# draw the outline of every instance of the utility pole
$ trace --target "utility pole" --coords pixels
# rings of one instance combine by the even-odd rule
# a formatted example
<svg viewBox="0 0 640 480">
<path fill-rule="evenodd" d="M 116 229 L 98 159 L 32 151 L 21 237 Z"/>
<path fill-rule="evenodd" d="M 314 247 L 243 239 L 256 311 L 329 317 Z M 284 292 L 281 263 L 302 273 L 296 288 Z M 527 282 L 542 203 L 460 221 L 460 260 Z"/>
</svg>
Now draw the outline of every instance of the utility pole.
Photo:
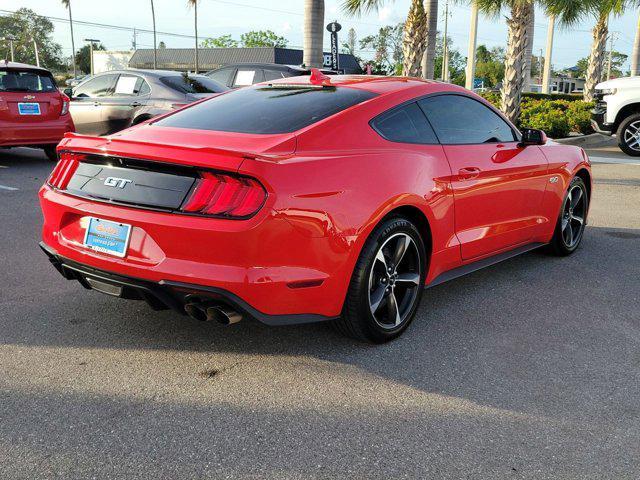
<svg viewBox="0 0 640 480">
<path fill-rule="evenodd" d="M 40 67 L 39 53 L 37 43 L 34 37 L 32 40 L 35 52 L 36 66 Z"/>
<path fill-rule="evenodd" d="M 618 32 L 611 32 L 610 37 L 610 42 L 608 59 L 607 74 L 607 80 L 609 80 L 611 76 L 612 59 L 612 55 L 613 47 L 615 39 L 614 37 L 616 36 Z"/>
<path fill-rule="evenodd" d="M 543 67 L 543 51 L 544 50 L 540 49 L 540 55 L 538 59 L 538 82 L 541 86 L 542 83 Z"/>
<path fill-rule="evenodd" d="M 543 67 L 544 71 L 543 72 L 542 89 L 541 93 L 548 94 L 550 89 L 551 65 L 552 61 L 553 41 L 555 25 L 555 16 L 549 16 L 547 33 L 546 48 L 544 63 Z"/>
<path fill-rule="evenodd" d="M 472 0 L 471 5 L 471 17 L 468 50 L 467 67 L 465 83 L 465 87 L 470 90 L 474 89 L 475 72 L 477 35 L 477 30 L 479 9 L 476 0 Z"/>
<path fill-rule="evenodd" d="M 156 28 L 155 12 L 154 5 L 154 0 L 151 0 L 151 6 L 153 25 L 153 31 L 154 53 L 154 57 L 153 68 L 157 70 L 157 49 Z"/>
<path fill-rule="evenodd" d="M 135 52 L 137 45 L 137 32 L 135 26 L 133 29 L 133 32 L 132 47 Z"/>
<path fill-rule="evenodd" d="M 448 53 L 447 36 L 448 28 L 449 6 L 449 0 L 446 0 L 445 5 L 445 21 L 443 41 L 443 47 L 442 74 L 442 81 L 448 81 Z"/>
<path fill-rule="evenodd" d="M 84 39 L 85 42 L 89 42 L 90 46 L 90 74 L 94 76 L 94 59 L 93 57 L 94 43 L 98 43 L 101 41 L 97 39 Z"/>
<path fill-rule="evenodd" d="M 14 46 L 13 42 L 18 39 L 12 36 L 7 36 L 2 38 L 3 41 L 8 41 L 10 46 L 10 51 L 11 61 L 14 62 Z"/>
</svg>

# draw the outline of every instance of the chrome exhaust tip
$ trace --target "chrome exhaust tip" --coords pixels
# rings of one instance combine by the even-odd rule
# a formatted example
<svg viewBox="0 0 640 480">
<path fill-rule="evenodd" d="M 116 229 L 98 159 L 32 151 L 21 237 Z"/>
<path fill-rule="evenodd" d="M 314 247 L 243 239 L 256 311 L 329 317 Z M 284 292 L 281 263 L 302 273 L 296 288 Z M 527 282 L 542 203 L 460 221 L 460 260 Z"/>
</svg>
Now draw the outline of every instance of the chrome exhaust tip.
<svg viewBox="0 0 640 480">
<path fill-rule="evenodd" d="M 235 311 L 226 307 L 220 306 L 213 306 L 206 308 L 206 319 L 210 321 L 214 320 L 221 324 L 225 325 L 229 325 L 237 323 L 242 320 L 242 315 Z"/>
<path fill-rule="evenodd" d="M 195 302 L 185 304 L 184 308 L 187 314 L 192 318 L 199 321 L 207 321 L 208 319 L 205 309 L 201 303 Z"/>
</svg>

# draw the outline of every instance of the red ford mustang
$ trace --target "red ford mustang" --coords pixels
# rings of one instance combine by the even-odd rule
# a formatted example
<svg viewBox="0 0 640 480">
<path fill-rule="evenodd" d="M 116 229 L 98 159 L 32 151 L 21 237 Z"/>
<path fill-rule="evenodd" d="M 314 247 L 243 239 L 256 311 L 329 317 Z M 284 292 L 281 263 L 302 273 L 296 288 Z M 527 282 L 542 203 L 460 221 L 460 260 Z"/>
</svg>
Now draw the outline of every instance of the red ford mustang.
<svg viewBox="0 0 640 480">
<path fill-rule="evenodd" d="M 58 147 L 60 161 L 39 194 L 45 219 L 42 248 L 65 278 L 79 280 L 83 286 L 125 298 L 146 300 L 154 309 L 172 308 L 200 319 L 217 319 L 228 324 L 248 316 L 272 325 L 331 320 L 346 334 L 379 343 L 396 337 L 411 323 L 424 288 L 547 244 L 556 254 L 569 255 L 580 245 L 586 222 L 592 183 L 589 159 L 581 149 L 549 142 L 540 130 L 517 131 L 499 112 L 475 94 L 452 85 L 415 79 L 337 76 L 329 78 L 315 71 L 311 77 L 289 78 L 230 92 L 105 138 L 68 134 Z"/>
</svg>

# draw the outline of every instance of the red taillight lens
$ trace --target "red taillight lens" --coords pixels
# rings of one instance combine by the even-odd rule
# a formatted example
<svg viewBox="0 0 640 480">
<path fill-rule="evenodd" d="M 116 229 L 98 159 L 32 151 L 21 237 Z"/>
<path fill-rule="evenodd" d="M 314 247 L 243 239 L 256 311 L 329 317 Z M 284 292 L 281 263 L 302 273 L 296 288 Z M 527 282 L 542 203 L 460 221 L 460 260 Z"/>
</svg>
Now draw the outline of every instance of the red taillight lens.
<svg viewBox="0 0 640 480">
<path fill-rule="evenodd" d="M 234 217 L 247 217 L 257 212 L 266 199 L 266 192 L 260 183 L 255 179 L 244 177 L 237 177 L 224 174 L 216 174 L 208 172 L 203 172 L 192 193 L 183 206 L 181 211 L 213 215 L 220 215 Z"/>
<path fill-rule="evenodd" d="M 60 159 L 50 176 L 47 182 L 50 186 L 59 189 L 65 189 L 77 168 L 80 160 L 84 156 L 68 152 L 64 152 L 60 155 Z"/>
<path fill-rule="evenodd" d="M 62 106 L 60 115 L 63 116 L 67 114 L 69 110 L 69 104 L 70 100 L 68 96 L 64 94 L 62 94 Z"/>
</svg>

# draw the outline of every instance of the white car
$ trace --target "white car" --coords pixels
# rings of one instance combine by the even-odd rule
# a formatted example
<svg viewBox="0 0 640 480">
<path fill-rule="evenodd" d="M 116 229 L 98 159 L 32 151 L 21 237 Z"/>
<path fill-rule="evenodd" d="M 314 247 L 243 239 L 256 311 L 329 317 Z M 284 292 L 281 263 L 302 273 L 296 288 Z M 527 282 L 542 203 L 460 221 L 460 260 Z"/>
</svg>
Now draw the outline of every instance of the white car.
<svg viewBox="0 0 640 480">
<path fill-rule="evenodd" d="M 640 156 L 640 77 L 625 77 L 599 83 L 596 87 L 595 97 L 596 105 L 592 112 L 592 126 L 599 133 L 609 135 L 616 135 L 620 149 L 627 154 L 633 156 Z"/>
</svg>

